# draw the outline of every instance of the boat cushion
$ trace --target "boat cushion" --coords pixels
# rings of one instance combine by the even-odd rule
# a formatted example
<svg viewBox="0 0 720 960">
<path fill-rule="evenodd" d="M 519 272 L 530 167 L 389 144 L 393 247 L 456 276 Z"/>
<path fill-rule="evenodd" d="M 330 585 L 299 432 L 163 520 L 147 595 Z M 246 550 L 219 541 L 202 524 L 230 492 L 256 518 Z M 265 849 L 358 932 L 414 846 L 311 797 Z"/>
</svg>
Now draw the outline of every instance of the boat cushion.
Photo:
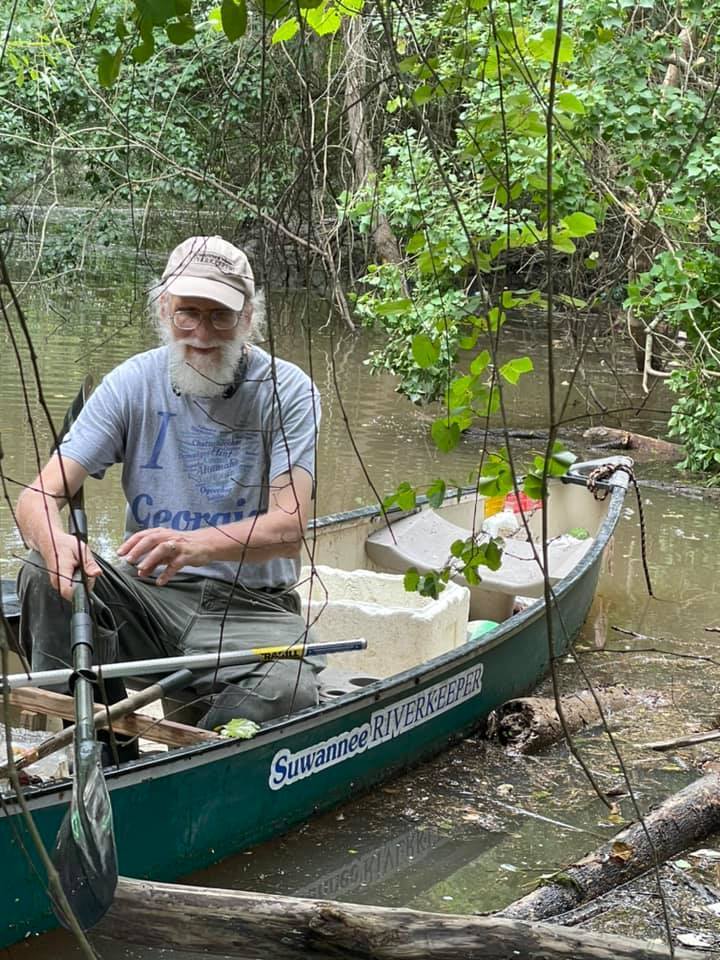
<svg viewBox="0 0 720 960">
<path fill-rule="evenodd" d="M 433 510 L 427 509 L 402 519 L 371 534 L 366 543 L 367 556 L 381 569 L 404 572 L 410 567 L 416 567 L 421 574 L 443 567 L 451 556 L 450 550 L 452 543 L 459 539 L 466 540 L 472 532 L 445 519 Z M 519 538 L 526 535 L 523 529 L 516 538 L 506 538 L 501 565 L 496 572 L 480 566 L 481 589 L 499 592 L 504 594 L 541 597 L 544 592 L 541 546 Z M 593 541 L 591 537 L 581 540 L 565 534 L 548 542 L 549 579 L 552 585 L 567 575 L 587 552 Z"/>
</svg>

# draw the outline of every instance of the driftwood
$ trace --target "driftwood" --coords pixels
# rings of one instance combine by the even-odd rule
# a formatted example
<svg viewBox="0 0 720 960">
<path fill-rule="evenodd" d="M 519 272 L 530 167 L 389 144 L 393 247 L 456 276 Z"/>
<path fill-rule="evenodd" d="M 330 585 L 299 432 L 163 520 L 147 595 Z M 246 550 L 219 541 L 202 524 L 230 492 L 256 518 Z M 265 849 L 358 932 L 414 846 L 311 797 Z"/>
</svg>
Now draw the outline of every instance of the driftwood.
<svg viewBox="0 0 720 960">
<path fill-rule="evenodd" d="M 701 778 L 668 799 L 645 817 L 645 823 L 633 824 L 584 859 L 558 873 L 547 883 L 498 913 L 498 917 L 527 920 L 542 920 L 573 909 L 646 872 L 653 867 L 686 849 L 720 828 L 720 774 L 714 773 Z"/>
<path fill-rule="evenodd" d="M 245 892 L 120 879 L 112 909 L 95 929 L 97 934 L 149 946 L 201 951 L 205 954 L 269 960 L 298 960 L 316 957 L 365 958 L 375 960 L 454 960 L 468 956 L 482 960 L 607 960 L 652 960 L 671 956 L 667 947 L 628 938 L 495 918 L 459 916 Z M 698 955 L 684 950 L 675 950 L 675 960 L 690 960 Z"/>
<path fill-rule="evenodd" d="M 605 449 L 612 449 L 632 451 L 634 459 L 642 460 L 657 459 L 668 461 L 679 461 L 684 457 L 684 451 L 682 446 L 662 439 L 653 438 L 623 430 L 600 426 L 590 428 L 583 433 L 583 437 L 591 441 L 595 446 L 599 446 Z"/>
<path fill-rule="evenodd" d="M 489 720 L 488 734 L 514 753 L 532 754 L 561 739 L 564 735 L 554 698 L 526 697 L 507 701 L 494 711 Z M 572 733 L 576 732 L 599 722 L 600 717 L 594 697 L 589 691 L 582 691 L 561 697 L 561 705 L 567 728 Z M 599 688 L 595 691 L 604 711 L 618 710 L 636 703 L 640 696 L 646 695 L 619 685 Z"/>
</svg>

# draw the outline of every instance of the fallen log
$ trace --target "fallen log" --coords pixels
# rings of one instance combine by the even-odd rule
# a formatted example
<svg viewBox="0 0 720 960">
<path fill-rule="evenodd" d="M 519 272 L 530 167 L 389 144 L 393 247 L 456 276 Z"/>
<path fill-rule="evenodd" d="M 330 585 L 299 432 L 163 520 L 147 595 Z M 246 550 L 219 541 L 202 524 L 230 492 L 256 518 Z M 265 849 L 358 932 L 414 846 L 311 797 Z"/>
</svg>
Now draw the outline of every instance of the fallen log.
<svg viewBox="0 0 720 960">
<path fill-rule="evenodd" d="M 654 438 L 624 430 L 600 426 L 588 428 L 582 436 L 591 441 L 593 445 L 608 449 L 628 450 L 633 452 L 634 459 L 642 460 L 657 459 L 668 461 L 680 461 L 684 455 L 683 446 L 661 439 Z"/>
<path fill-rule="evenodd" d="M 506 701 L 491 714 L 488 723 L 488 735 L 514 753 L 532 754 L 561 739 L 564 735 L 554 698 L 525 697 Z M 563 716 L 568 730 L 573 733 L 598 723 L 600 718 L 595 699 L 589 691 L 580 691 L 560 698 Z M 600 701 L 604 713 L 634 705 L 644 694 L 619 685 L 596 688 L 595 694 Z"/>
<path fill-rule="evenodd" d="M 669 798 L 645 817 L 644 823 L 634 823 L 582 860 L 560 871 L 542 886 L 497 913 L 497 917 L 537 921 L 569 911 L 644 873 L 693 845 L 720 828 L 720 774 L 714 773 L 701 778 Z"/>
<path fill-rule="evenodd" d="M 318 957 L 364 958 L 368 960 L 451 960 L 471 956 L 477 960 L 565 960 L 650 960 L 670 957 L 669 948 L 629 938 L 502 919 L 451 915 L 245 892 L 149 882 L 120 878 L 114 904 L 94 932 L 140 945 L 201 951 L 205 954 L 269 960 L 297 960 Z M 697 955 L 685 950 L 675 950 L 675 960 L 690 960 Z"/>
</svg>

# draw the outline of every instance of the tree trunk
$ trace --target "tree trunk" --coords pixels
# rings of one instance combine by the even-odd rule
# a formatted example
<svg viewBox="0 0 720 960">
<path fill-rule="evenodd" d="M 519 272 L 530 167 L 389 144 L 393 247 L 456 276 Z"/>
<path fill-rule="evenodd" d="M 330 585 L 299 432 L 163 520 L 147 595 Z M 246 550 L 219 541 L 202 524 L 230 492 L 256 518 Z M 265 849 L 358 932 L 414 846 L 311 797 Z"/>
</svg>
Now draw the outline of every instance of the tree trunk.
<svg viewBox="0 0 720 960">
<path fill-rule="evenodd" d="M 381 960 L 455 960 L 471 957 L 480 960 L 599 960 L 653 960 L 670 956 L 666 947 L 626 938 L 499 919 L 449 915 L 235 891 L 145 882 L 121 878 L 111 910 L 95 929 L 95 933 L 145 945 L 201 951 L 208 954 L 268 960 L 297 960 L 315 957 L 371 958 Z M 692 960 L 693 953 L 677 949 L 675 960 Z"/>
<path fill-rule="evenodd" d="M 359 190 L 375 179 L 376 173 L 372 147 L 367 130 L 364 103 L 367 58 L 366 29 L 362 16 L 344 17 L 343 30 L 346 52 L 345 109 L 347 120 L 353 161 L 354 191 Z M 387 219 L 375 200 L 372 217 L 372 234 L 376 255 L 381 262 L 402 264 L 402 256 L 397 240 Z"/>
<path fill-rule="evenodd" d="M 554 699 L 538 697 L 526 697 L 511 700 L 504 703 L 491 714 L 488 725 L 489 734 L 514 753 L 532 754 L 563 738 L 564 734 Z M 561 697 L 561 705 L 566 724 L 571 733 L 600 722 L 600 717 L 595 700 L 588 690 Z M 604 711 L 622 709 L 636 702 L 641 694 L 621 686 L 612 686 L 596 690 Z"/>
<path fill-rule="evenodd" d="M 581 861 L 558 873 L 556 881 L 551 881 L 499 912 L 498 917 L 527 920 L 542 920 L 573 909 L 646 872 L 654 866 L 674 856 L 720 828 L 720 774 L 710 774 L 693 783 L 668 799 L 658 808 L 647 815 L 644 824 L 635 823 Z"/>
</svg>

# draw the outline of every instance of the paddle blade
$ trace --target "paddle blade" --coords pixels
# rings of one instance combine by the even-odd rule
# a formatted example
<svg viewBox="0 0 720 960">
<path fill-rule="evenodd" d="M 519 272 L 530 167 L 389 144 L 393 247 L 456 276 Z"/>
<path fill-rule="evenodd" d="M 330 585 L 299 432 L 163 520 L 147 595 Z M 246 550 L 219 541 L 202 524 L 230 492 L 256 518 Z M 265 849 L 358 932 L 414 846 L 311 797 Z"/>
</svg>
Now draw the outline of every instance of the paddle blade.
<svg viewBox="0 0 720 960">
<path fill-rule="evenodd" d="M 105 915 L 113 900 L 118 878 L 117 861 L 110 800 L 100 761 L 100 745 L 93 741 L 80 744 L 76 754 L 76 770 L 70 807 L 60 827 L 52 858 L 71 909 L 82 929 L 90 929 Z M 69 921 L 60 905 L 53 897 L 53 905 L 57 918 L 65 927 L 69 927 Z"/>
</svg>

